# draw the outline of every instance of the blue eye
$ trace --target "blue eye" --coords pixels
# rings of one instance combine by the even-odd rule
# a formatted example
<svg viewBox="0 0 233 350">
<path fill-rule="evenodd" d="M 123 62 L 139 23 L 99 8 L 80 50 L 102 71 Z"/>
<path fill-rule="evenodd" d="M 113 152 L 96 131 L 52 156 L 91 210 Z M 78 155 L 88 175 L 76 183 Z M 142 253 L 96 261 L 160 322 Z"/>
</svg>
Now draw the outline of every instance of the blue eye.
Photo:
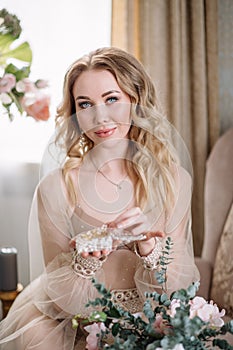
<svg viewBox="0 0 233 350">
<path fill-rule="evenodd" d="M 78 104 L 81 109 L 86 109 L 90 107 L 91 107 L 91 103 L 87 101 L 83 102 L 81 102 Z"/>
<path fill-rule="evenodd" d="M 111 104 L 119 100 L 118 99 L 118 98 L 114 96 L 110 97 L 105 101 L 109 104 Z"/>
</svg>

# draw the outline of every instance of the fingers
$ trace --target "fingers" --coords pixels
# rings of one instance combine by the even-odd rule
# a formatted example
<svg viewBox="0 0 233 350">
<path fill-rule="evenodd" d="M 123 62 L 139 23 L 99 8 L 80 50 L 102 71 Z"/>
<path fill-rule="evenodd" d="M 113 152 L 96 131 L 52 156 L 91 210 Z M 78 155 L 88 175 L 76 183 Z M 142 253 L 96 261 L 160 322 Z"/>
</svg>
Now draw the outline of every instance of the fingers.
<svg viewBox="0 0 233 350">
<path fill-rule="evenodd" d="M 146 236 L 145 240 L 148 240 L 155 237 L 162 238 L 166 237 L 165 236 L 165 233 L 158 231 L 152 232 L 154 231 L 150 231 L 146 233 L 145 234 L 145 238 Z"/>
<path fill-rule="evenodd" d="M 94 257 L 99 258 L 103 256 L 106 256 L 110 254 L 110 251 L 105 249 L 101 250 L 103 251 L 86 252 L 82 252 L 81 255 L 83 258 Z"/>
</svg>

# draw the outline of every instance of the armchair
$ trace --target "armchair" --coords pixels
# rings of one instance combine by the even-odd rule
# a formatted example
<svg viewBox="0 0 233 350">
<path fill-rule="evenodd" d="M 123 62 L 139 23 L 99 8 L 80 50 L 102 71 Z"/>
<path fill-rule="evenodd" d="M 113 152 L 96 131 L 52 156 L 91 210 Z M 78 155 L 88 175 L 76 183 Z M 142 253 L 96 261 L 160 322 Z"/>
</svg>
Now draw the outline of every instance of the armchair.
<svg viewBox="0 0 233 350">
<path fill-rule="evenodd" d="M 205 189 L 204 196 L 204 221 L 205 231 L 204 242 L 201 257 L 196 257 L 196 264 L 199 269 L 201 278 L 200 280 L 201 284 L 198 294 L 208 300 L 212 300 L 217 303 L 220 309 L 224 308 L 228 317 L 233 318 L 233 224 L 233 128 L 231 128 L 220 137 L 214 146 L 208 159 L 206 165 Z"/>
</svg>

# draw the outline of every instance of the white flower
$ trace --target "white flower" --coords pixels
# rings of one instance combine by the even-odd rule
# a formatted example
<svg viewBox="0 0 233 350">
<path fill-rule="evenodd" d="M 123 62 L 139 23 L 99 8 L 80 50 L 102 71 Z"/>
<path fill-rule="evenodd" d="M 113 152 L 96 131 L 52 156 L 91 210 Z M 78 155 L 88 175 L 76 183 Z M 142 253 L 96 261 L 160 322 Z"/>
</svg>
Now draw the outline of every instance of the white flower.
<svg viewBox="0 0 233 350">
<path fill-rule="evenodd" d="M 182 344 L 178 344 L 171 350 L 185 350 Z"/>
<path fill-rule="evenodd" d="M 176 312 L 176 308 L 180 307 L 180 300 L 178 299 L 174 299 L 171 301 L 170 308 L 170 316 L 173 317 L 175 316 Z"/>
<path fill-rule="evenodd" d="M 12 101 L 11 97 L 6 93 L 4 92 L 0 94 L 0 101 L 4 104 L 10 104 Z"/>
<path fill-rule="evenodd" d="M 25 92 L 25 83 L 21 80 L 17 82 L 16 85 L 16 90 L 19 92 Z"/>
</svg>

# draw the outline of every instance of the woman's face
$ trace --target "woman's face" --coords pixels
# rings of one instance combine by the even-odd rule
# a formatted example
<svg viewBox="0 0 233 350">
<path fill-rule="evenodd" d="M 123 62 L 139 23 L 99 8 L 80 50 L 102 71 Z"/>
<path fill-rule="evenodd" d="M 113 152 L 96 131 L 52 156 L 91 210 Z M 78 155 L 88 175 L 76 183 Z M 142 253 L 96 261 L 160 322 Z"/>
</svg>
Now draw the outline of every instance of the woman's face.
<svg viewBox="0 0 233 350">
<path fill-rule="evenodd" d="M 131 123 L 130 112 L 130 97 L 122 91 L 113 75 L 108 70 L 90 70 L 82 73 L 77 79 L 73 88 L 73 95 L 75 100 L 77 117 L 80 128 L 94 143 L 96 145 L 108 140 L 127 138 Z"/>
</svg>

